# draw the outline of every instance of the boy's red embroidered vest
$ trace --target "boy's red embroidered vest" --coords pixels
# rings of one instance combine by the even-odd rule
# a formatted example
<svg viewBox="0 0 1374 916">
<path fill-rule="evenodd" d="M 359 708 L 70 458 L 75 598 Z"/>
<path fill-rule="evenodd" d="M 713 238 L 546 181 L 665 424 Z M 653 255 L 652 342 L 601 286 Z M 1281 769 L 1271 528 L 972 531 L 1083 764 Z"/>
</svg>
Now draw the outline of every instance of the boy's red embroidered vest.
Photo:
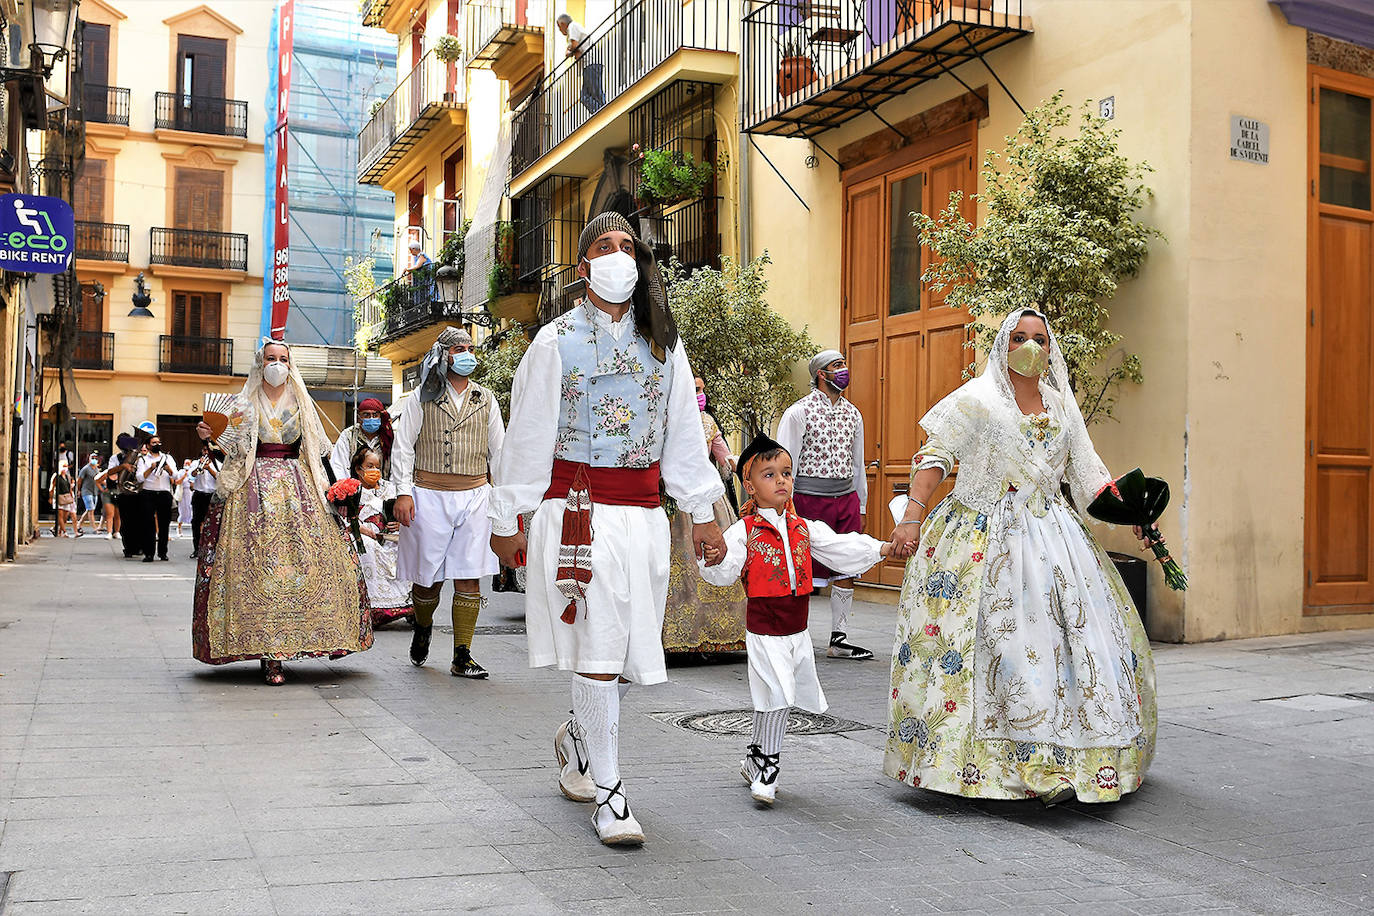
<svg viewBox="0 0 1374 916">
<path fill-rule="evenodd" d="M 741 574 L 748 597 L 779 597 L 793 594 L 780 533 L 768 522 L 758 515 L 751 514 L 743 517 L 746 528 L 746 560 Z M 812 592 L 812 570 L 809 531 L 804 520 L 792 513 L 786 515 L 788 540 L 795 570 L 797 595 L 806 595 Z"/>
</svg>

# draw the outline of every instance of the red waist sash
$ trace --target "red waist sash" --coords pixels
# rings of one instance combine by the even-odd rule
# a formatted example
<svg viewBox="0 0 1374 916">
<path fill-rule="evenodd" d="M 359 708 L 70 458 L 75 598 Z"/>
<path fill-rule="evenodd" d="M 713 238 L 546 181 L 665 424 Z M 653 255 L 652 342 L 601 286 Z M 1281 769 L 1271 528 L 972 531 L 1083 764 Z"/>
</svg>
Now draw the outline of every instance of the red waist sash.
<svg viewBox="0 0 1374 916">
<path fill-rule="evenodd" d="M 555 458 L 553 465 L 550 484 L 544 495 L 544 499 L 565 499 L 572 485 L 579 467 L 586 468 L 592 502 L 600 504 L 656 508 L 661 505 L 659 488 L 660 468 L 657 462 L 646 468 L 593 467 Z"/>
<path fill-rule="evenodd" d="M 270 443 L 260 443 L 256 447 L 255 457 L 266 458 L 284 458 L 293 459 L 299 457 L 299 443 L 286 444 Z"/>
</svg>

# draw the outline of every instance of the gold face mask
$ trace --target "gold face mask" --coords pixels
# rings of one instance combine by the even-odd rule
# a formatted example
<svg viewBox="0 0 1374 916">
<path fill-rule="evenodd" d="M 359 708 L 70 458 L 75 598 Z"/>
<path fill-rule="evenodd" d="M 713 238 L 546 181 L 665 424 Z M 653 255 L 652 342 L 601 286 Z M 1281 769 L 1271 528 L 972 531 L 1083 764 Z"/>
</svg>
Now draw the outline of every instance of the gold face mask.
<svg viewBox="0 0 1374 916">
<path fill-rule="evenodd" d="M 1016 349 L 1011 351 L 1008 356 L 1008 367 L 1012 370 L 1025 377 L 1032 378 L 1039 376 L 1048 368 L 1049 357 L 1046 349 L 1033 340 L 1028 340 Z"/>
</svg>

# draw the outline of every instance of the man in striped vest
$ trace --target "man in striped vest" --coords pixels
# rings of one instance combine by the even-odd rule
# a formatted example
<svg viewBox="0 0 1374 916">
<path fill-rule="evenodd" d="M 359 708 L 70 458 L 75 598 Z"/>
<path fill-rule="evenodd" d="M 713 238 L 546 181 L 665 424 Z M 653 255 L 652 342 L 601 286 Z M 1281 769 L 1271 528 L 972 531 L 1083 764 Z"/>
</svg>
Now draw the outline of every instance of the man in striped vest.
<svg viewBox="0 0 1374 916">
<path fill-rule="evenodd" d="M 442 331 L 423 362 L 419 387 L 404 403 L 395 424 L 392 451 L 392 478 L 398 495 L 394 513 L 402 526 L 398 548 L 397 578 L 410 583 L 416 623 L 409 655 L 413 665 L 422 666 L 428 657 L 434 615 L 445 579 L 453 580 L 452 614 L 454 649 L 451 675 L 482 680 L 489 673 L 472 658 L 471 647 L 481 604 L 479 579 L 499 572 L 497 560 L 490 547 L 491 525 L 488 519 L 489 484 L 488 469 L 499 457 L 505 433 L 498 403 L 491 392 L 469 379 L 478 365 L 472 340 L 466 330 L 450 327 Z"/>
</svg>

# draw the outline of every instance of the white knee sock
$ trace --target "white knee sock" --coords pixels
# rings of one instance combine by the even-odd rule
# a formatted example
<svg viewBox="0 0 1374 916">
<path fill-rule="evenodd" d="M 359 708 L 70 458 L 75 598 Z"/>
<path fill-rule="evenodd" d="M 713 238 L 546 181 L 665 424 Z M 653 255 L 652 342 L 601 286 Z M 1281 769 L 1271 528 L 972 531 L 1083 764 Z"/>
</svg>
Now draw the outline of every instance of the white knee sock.
<svg viewBox="0 0 1374 916">
<path fill-rule="evenodd" d="M 618 692 L 618 696 L 621 701 L 623 701 L 633 682 L 623 681 L 618 681 L 617 684 Z"/>
<path fill-rule="evenodd" d="M 832 632 L 838 632 L 847 633 L 847 619 L 852 608 L 854 590 L 831 585 L 830 603 L 832 618 Z"/>
<path fill-rule="evenodd" d="M 619 690 L 615 681 L 600 681 L 574 674 L 572 681 L 572 696 L 574 715 L 586 745 L 592 777 L 597 786 L 597 801 L 603 801 L 620 780 L 618 761 Z"/>
</svg>

